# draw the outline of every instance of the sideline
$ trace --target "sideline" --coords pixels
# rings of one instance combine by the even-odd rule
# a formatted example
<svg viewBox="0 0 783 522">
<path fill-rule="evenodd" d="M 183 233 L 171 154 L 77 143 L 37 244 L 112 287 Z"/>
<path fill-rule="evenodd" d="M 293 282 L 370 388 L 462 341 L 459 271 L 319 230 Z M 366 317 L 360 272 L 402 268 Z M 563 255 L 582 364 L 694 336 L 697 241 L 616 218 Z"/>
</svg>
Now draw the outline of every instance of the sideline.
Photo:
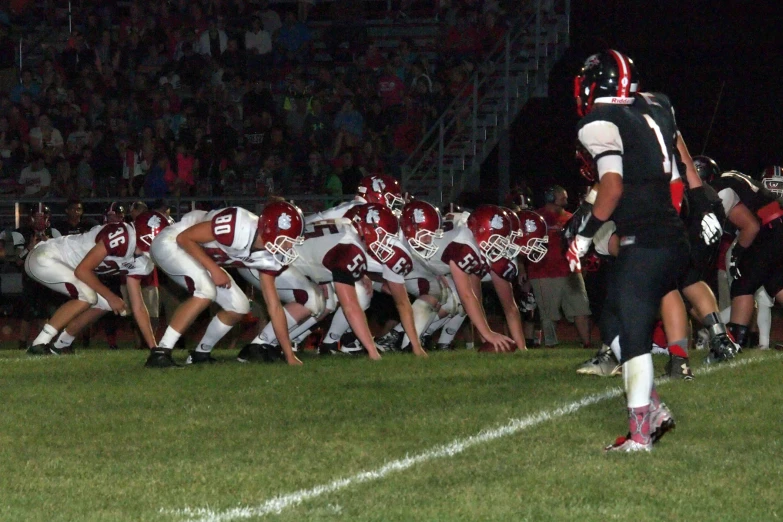
<svg viewBox="0 0 783 522">
<path fill-rule="evenodd" d="M 622 395 L 624 390 L 619 387 L 613 387 L 602 393 L 593 394 L 551 410 L 546 410 L 520 418 L 509 420 L 506 424 L 499 427 L 483 430 L 477 434 L 435 447 L 419 454 L 390 462 L 376 469 L 364 471 L 351 476 L 337 479 L 329 483 L 274 497 L 256 506 L 238 507 L 218 511 L 207 508 L 160 509 L 160 514 L 183 516 L 183 522 L 224 522 L 276 514 L 309 500 L 356 485 L 381 479 L 393 472 L 404 471 L 414 466 L 431 460 L 454 456 L 478 445 L 511 435 L 546 422 L 574 413 L 585 407 Z M 783 354 L 770 357 L 749 357 L 727 363 L 706 365 L 695 371 L 695 375 L 706 375 L 719 370 L 735 368 L 757 362 L 774 360 L 783 358 Z M 667 383 L 670 379 L 666 377 L 655 380 L 656 385 Z"/>
</svg>

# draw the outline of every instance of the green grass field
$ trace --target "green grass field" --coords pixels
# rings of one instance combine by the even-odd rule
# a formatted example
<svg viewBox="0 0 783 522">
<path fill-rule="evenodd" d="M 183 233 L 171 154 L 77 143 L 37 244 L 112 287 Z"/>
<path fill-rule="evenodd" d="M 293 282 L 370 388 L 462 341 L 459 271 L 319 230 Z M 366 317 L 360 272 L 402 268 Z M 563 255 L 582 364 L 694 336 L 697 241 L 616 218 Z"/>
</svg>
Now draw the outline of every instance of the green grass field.
<svg viewBox="0 0 783 522">
<path fill-rule="evenodd" d="M 303 356 L 304 368 L 234 363 L 235 351 L 216 351 L 223 364 L 162 371 L 143 369 L 145 352 L 81 350 L 76 357 L 30 358 L 18 351 L 0 351 L 2 406 L 0 437 L 0 521 L 63 521 L 396 520 L 401 521 L 560 520 L 774 520 L 783 517 L 783 450 L 780 436 L 783 360 L 779 352 L 744 352 L 737 362 L 707 369 L 698 365 L 702 354 L 695 354 L 697 377 L 693 382 L 660 382 L 659 391 L 676 416 L 678 426 L 648 455 L 603 455 L 601 448 L 626 431 L 622 380 L 577 376 L 573 369 L 593 353 L 580 349 L 536 350 L 514 355 L 486 355 L 465 351 L 432 354 L 426 361 L 395 353 L 376 363 L 360 358 Z M 660 371 L 666 358 L 655 357 Z"/>
</svg>

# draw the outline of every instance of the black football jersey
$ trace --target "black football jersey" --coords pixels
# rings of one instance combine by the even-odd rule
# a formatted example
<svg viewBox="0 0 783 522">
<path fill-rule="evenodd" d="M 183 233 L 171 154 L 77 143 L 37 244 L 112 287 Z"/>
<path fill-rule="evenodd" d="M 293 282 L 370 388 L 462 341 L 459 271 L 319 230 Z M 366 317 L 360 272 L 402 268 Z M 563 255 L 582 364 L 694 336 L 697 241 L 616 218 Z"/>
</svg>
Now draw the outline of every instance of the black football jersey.
<svg viewBox="0 0 783 522">
<path fill-rule="evenodd" d="M 670 186 L 673 171 L 677 172 L 675 157 L 677 128 L 673 110 L 667 96 L 656 93 L 638 93 L 631 105 L 596 104 L 591 112 L 578 123 L 578 139 L 595 159 L 600 175 L 608 171 L 621 173 L 623 180 L 623 195 L 612 217 L 616 224 L 618 234 L 623 238 L 621 244 L 633 244 L 649 247 L 663 247 L 685 239 L 685 228 L 671 202 Z"/>
<path fill-rule="evenodd" d="M 778 200 L 776 195 L 764 187 L 761 183 L 746 175 L 735 171 L 730 171 L 724 173 L 718 178 L 713 181 L 711 185 L 719 195 L 727 216 L 738 203 L 742 203 L 752 212 L 758 216 L 759 210 Z"/>
</svg>

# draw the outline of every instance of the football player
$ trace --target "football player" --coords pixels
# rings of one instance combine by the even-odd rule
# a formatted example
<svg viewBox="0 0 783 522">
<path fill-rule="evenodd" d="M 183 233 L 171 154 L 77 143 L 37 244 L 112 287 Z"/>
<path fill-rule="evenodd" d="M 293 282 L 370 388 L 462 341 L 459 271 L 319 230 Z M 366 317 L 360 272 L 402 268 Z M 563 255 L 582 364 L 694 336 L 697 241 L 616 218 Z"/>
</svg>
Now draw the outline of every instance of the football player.
<svg viewBox="0 0 783 522">
<path fill-rule="evenodd" d="M 511 230 L 510 218 L 501 207 L 486 205 L 476 209 L 473 213 L 461 212 L 450 213 L 444 227 L 445 233 L 440 237 L 433 237 L 431 242 L 437 254 L 427 259 L 423 259 L 416 248 L 416 260 L 421 267 L 414 271 L 420 273 L 427 271 L 434 275 L 428 281 L 429 286 L 433 287 L 432 281 L 438 281 L 441 286 L 441 300 L 436 319 L 432 321 L 423 336 L 433 335 L 438 329 L 444 328 L 437 342 L 438 349 L 448 349 L 466 317 L 470 318 L 483 340 L 493 345 L 496 351 L 508 351 L 516 344 L 512 339 L 491 329 L 487 321 L 481 300 L 481 279 L 488 272 L 488 266 L 503 259 L 507 252 Z M 524 347 L 524 335 L 521 343 Z"/>
<path fill-rule="evenodd" d="M 381 359 L 377 349 L 364 312 L 369 306 L 373 291 L 369 279 L 365 277 L 368 269 L 368 259 L 367 247 L 358 232 L 348 220 L 340 218 L 333 221 L 311 224 L 306 227 L 302 245 L 298 247 L 299 254 L 292 266 L 277 278 L 275 283 L 280 299 L 286 303 L 284 308 L 289 321 L 285 335 L 295 339 L 340 306 L 349 325 L 371 359 Z M 260 361 L 270 361 L 277 358 L 272 347 L 283 339 L 280 332 L 267 326 L 250 344 L 245 346 L 238 357 L 239 362 Z M 242 276 L 252 282 L 252 275 L 241 269 Z M 387 249 L 384 245 L 377 245 L 377 252 L 382 253 Z"/>
<path fill-rule="evenodd" d="M 732 280 L 730 289 L 731 301 L 731 320 L 728 327 L 737 343 L 742 347 L 747 346 L 749 337 L 749 324 L 754 310 L 754 295 L 760 287 L 779 302 L 783 302 L 783 259 L 778 252 L 783 240 L 783 208 L 777 194 L 770 191 L 764 184 L 736 171 L 729 171 L 707 181 L 718 194 L 728 219 L 738 230 L 736 242 L 730 250 L 727 268 Z"/>
<path fill-rule="evenodd" d="M 62 237 L 45 241 L 36 247 L 25 259 L 25 270 L 32 279 L 55 291 L 71 298 L 55 312 L 33 342 L 29 352 L 36 355 L 58 355 L 66 352 L 52 346 L 51 342 L 62 329 L 80 315 L 91 309 L 109 310 L 120 315 L 127 315 L 126 303 L 102 283 L 98 276 L 117 275 L 126 275 L 132 311 L 147 344 L 151 349 L 155 347 L 155 340 L 148 314 L 141 295 L 140 279 L 152 271 L 153 265 L 148 252 L 153 238 L 168 225 L 168 220 L 155 213 L 146 213 L 139 216 L 134 225 L 121 222 L 93 228 L 87 233 Z"/>
<path fill-rule="evenodd" d="M 577 137 L 596 162 L 600 186 L 594 205 L 566 254 L 572 269 L 580 266 L 579 258 L 586 253 L 596 233 L 610 217 L 614 220 L 619 238 L 619 252 L 612 268 L 602 319 L 602 337 L 613 339 L 610 344 L 622 363 L 629 419 L 629 434 L 606 447 L 606 451 L 650 451 L 654 437 L 672 417 L 654 389 L 651 341 L 653 328 L 663 297 L 676 290 L 679 277 L 687 262 L 688 248 L 685 228 L 671 202 L 670 186 L 676 166 L 674 156 L 677 129 L 673 111 L 667 97 L 661 94 L 637 93 L 638 80 L 633 61 L 613 49 L 589 56 L 575 80 L 574 94 L 580 119 Z M 684 305 L 680 296 L 678 309 L 685 318 Z"/>
<path fill-rule="evenodd" d="M 179 338 L 213 301 L 223 309 L 213 317 L 196 349 L 191 352 L 187 360 L 189 364 L 215 362 L 210 351 L 250 310 L 249 300 L 223 267 L 242 267 L 259 271 L 263 295 L 274 330 L 278 333 L 287 362 L 291 365 L 302 364 L 293 353 L 287 331 L 293 320 L 285 312 L 275 289 L 275 278 L 298 257 L 296 246 L 302 244 L 303 216 L 299 208 L 283 200 L 267 204 L 259 217 L 240 207 L 229 207 L 208 212 L 192 211 L 156 238 L 150 253 L 160 269 L 181 286 L 193 294 L 178 307 L 156 349 L 151 352 L 146 363 L 146 367 L 169 367 L 177 365 L 171 357 L 172 350 Z"/>
<path fill-rule="evenodd" d="M 405 201 L 402 197 L 400 185 L 396 178 L 388 175 L 378 174 L 363 177 L 358 186 L 356 195 L 353 200 L 346 201 L 331 208 L 307 216 L 304 222 L 308 225 L 316 223 L 330 222 L 343 217 L 351 208 L 368 203 L 376 203 L 388 207 L 398 217 Z"/>
<path fill-rule="evenodd" d="M 18 306 L 14 307 L 20 319 L 19 338 L 19 349 L 27 349 L 32 324 L 38 320 L 47 318 L 53 294 L 41 288 L 30 279 L 23 267 L 27 256 L 38 244 L 48 239 L 60 237 L 61 234 L 58 229 L 52 227 L 50 222 L 51 212 L 48 206 L 42 203 L 38 203 L 29 207 L 26 219 L 22 219 L 20 227 L 8 233 L 0 231 L 0 252 L 5 256 L 6 242 L 9 238 L 13 246 L 13 251 L 15 258 L 13 262 L 22 273 L 22 294 Z"/>
</svg>

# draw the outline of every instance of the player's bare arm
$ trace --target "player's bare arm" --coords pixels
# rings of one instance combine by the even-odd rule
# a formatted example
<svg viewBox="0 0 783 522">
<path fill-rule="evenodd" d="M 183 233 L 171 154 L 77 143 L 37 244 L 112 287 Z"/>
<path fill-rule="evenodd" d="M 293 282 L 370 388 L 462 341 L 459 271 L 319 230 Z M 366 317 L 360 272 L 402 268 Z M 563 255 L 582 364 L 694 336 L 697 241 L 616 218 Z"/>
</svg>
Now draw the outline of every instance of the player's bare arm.
<svg viewBox="0 0 783 522">
<path fill-rule="evenodd" d="M 211 222 L 203 222 L 192 226 L 179 234 L 176 240 L 178 245 L 190 255 L 209 272 L 215 286 L 229 288 L 232 283 L 228 275 L 204 250 L 200 245 L 215 240 Z"/>
<path fill-rule="evenodd" d="M 293 352 L 286 319 L 280 299 L 275 286 L 275 277 L 269 273 L 259 272 L 262 293 L 270 319 L 277 339 L 289 365 L 301 365 L 302 363 Z"/>
</svg>

